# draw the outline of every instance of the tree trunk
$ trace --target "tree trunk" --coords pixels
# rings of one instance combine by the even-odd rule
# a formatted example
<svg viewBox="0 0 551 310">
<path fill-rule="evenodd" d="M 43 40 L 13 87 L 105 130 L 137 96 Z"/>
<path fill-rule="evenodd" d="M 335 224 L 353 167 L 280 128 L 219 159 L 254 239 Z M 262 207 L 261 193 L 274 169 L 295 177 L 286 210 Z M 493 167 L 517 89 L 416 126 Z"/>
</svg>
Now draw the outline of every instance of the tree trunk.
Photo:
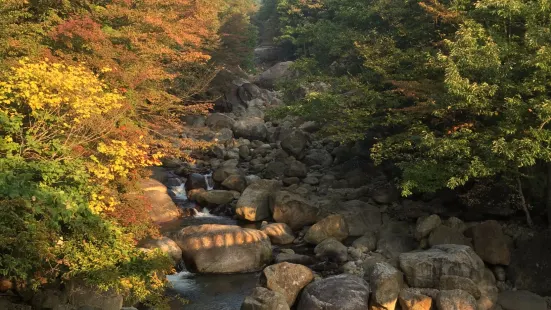
<svg viewBox="0 0 551 310">
<path fill-rule="evenodd" d="M 528 227 L 533 227 L 533 222 L 529 211 L 526 202 L 525 197 L 523 193 L 522 185 L 521 181 L 520 176 L 517 176 L 517 183 L 519 195 L 520 195 L 521 203 L 524 212 L 525 212 L 527 223 L 530 226 Z"/>
<path fill-rule="evenodd" d="M 546 164 L 547 166 L 547 187 L 546 200 L 546 204 L 548 219 L 548 224 L 551 229 L 551 162 L 550 162 Z"/>
</svg>

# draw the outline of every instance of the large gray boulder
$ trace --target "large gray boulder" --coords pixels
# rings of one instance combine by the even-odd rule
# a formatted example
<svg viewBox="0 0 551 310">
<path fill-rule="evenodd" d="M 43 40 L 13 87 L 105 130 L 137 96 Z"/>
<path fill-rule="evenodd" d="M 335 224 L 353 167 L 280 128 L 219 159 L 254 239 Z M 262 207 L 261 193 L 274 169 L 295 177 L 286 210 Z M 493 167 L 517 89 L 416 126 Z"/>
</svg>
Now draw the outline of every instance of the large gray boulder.
<svg viewBox="0 0 551 310">
<path fill-rule="evenodd" d="M 176 234 L 174 240 L 182 250 L 184 262 L 188 270 L 199 273 L 223 274 L 247 272 L 251 272 L 260 270 L 272 260 L 272 250 L 270 240 L 266 234 L 258 230 L 242 228 L 238 226 L 207 224 L 208 225 L 192 226 L 184 228 Z"/>
<path fill-rule="evenodd" d="M 257 78 L 256 83 L 262 87 L 271 88 L 275 87 L 276 83 L 290 76 L 292 72 L 291 71 L 291 67 L 293 64 L 292 60 L 291 61 L 283 62 L 278 63 L 264 72 L 260 74 Z"/>
<path fill-rule="evenodd" d="M 263 272 L 263 275 L 266 281 L 266 287 L 273 291 L 281 293 L 285 298 L 287 303 L 290 307 L 294 304 L 296 299 L 303 288 L 311 282 L 314 278 L 313 272 L 306 266 L 284 262 L 266 267 Z"/>
<path fill-rule="evenodd" d="M 475 251 L 482 259 L 484 261 L 493 265 L 509 265 L 511 256 L 509 247 L 504 233 L 503 233 L 501 225 L 495 220 L 490 220 L 476 225 L 468 229 L 465 233 L 468 236 L 472 238 Z"/>
<path fill-rule="evenodd" d="M 484 275 L 484 263 L 470 247 L 462 245 L 439 245 L 425 251 L 404 253 L 399 256 L 399 264 L 406 277 L 408 284 L 413 287 L 426 288 L 438 288 L 441 276 L 450 275 L 464 277 L 472 279 L 476 283 L 480 282 Z"/>
<path fill-rule="evenodd" d="M 297 158 L 301 158 L 304 157 L 304 151 L 306 147 L 308 142 L 308 138 L 307 134 L 300 130 L 294 130 L 290 131 L 287 131 L 282 134 L 281 139 L 281 145 L 282 149 L 289 153 Z"/>
<path fill-rule="evenodd" d="M 233 124 L 233 131 L 236 138 L 244 138 L 252 140 L 263 140 L 266 138 L 268 131 L 265 123 L 263 119 L 258 117 L 248 117 L 250 118 L 241 119 L 237 121 Z"/>
<path fill-rule="evenodd" d="M 364 310 L 369 308 L 369 286 L 367 282 L 361 278 L 353 275 L 345 274 L 330 277 L 310 283 L 304 290 L 298 304 L 297 310 Z"/>
<path fill-rule="evenodd" d="M 305 241 L 312 244 L 318 244 L 327 239 L 332 238 L 342 241 L 348 237 L 348 226 L 343 216 L 341 215 L 330 215 L 313 225 L 307 232 L 304 238 Z"/>
<path fill-rule="evenodd" d="M 243 192 L 236 205 L 236 214 L 238 218 L 252 222 L 259 221 L 269 218 L 271 215 L 271 209 L 275 199 L 275 194 L 280 186 L 279 182 L 271 180 L 260 180 L 248 186 Z"/>
<path fill-rule="evenodd" d="M 314 252 L 317 258 L 321 259 L 325 259 L 330 261 L 334 261 L 340 263 L 348 261 L 348 252 L 347 247 L 337 240 L 333 238 L 330 238 L 323 241 L 315 247 Z"/>
<path fill-rule="evenodd" d="M 313 206 L 303 197 L 297 194 L 286 191 L 281 191 L 277 193 L 273 210 L 273 217 L 276 222 L 285 223 L 293 230 L 299 230 L 306 226 L 314 224 L 318 219 L 318 209 Z"/>
<path fill-rule="evenodd" d="M 217 130 L 227 128 L 231 129 L 236 121 L 232 119 L 232 118 L 224 114 L 220 113 L 212 113 L 207 117 L 206 121 L 206 125 L 212 129 Z"/>
<path fill-rule="evenodd" d="M 241 307 L 241 310 L 289 310 L 289 307 L 286 301 L 284 296 L 280 293 L 272 291 L 268 289 L 261 287 L 256 287 L 250 295 L 246 297 Z"/>
</svg>

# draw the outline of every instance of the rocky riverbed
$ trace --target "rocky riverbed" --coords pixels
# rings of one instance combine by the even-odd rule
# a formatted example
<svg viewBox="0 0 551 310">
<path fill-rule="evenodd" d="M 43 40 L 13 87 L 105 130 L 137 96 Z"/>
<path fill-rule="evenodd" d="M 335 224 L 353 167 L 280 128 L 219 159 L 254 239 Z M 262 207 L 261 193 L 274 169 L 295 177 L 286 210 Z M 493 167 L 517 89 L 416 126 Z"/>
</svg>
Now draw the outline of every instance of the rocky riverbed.
<svg viewBox="0 0 551 310">
<path fill-rule="evenodd" d="M 498 221 L 490 218 L 480 221 L 466 221 L 468 212 L 458 203 L 438 197 L 421 200 L 401 199 L 381 169 L 370 163 L 368 143 L 345 145 L 314 138 L 320 125 L 290 117 L 272 122 L 265 122 L 265 110 L 281 104 L 278 93 L 261 87 L 272 88 L 277 80 L 288 75 L 290 62 L 278 64 L 256 77 L 248 80 L 234 76 L 217 108 L 220 112 L 207 116 L 190 116 L 185 119 L 187 137 L 218 142 L 211 152 L 192 164 L 171 160 L 164 163 L 142 187 L 155 203 L 151 214 L 163 228 L 165 238 L 144 244 L 148 248 L 159 247 L 171 254 L 177 264 L 184 264 L 186 272 L 169 277 L 174 287 L 170 292 L 188 299 L 190 303 L 185 309 L 265 309 L 430 310 L 476 309 L 481 310 L 545 310 L 551 294 L 551 234 L 528 229 L 512 221 Z"/>
</svg>

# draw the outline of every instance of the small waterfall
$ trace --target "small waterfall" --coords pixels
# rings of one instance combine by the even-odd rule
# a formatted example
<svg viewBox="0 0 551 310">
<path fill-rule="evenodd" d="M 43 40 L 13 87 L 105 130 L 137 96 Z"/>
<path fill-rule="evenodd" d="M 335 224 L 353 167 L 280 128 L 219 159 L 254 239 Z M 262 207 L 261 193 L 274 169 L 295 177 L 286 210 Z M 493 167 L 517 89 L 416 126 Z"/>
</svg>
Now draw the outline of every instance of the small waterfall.
<svg viewBox="0 0 551 310">
<path fill-rule="evenodd" d="M 187 201 L 188 199 L 185 187 L 185 183 L 183 183 L 178 186 L 171 187 L 170 190 L 171 190 L 175 197 L 175 199 L 182 201 Z"/>
<path fill-rule="evenodd" d="M 206 187 L 207 185 L 207 190 L 209 191 L 214 189 L 212 176 L 212 172 L 208 172 L 210 173 L 204 175 L 205 181 Z"/>
</svg>

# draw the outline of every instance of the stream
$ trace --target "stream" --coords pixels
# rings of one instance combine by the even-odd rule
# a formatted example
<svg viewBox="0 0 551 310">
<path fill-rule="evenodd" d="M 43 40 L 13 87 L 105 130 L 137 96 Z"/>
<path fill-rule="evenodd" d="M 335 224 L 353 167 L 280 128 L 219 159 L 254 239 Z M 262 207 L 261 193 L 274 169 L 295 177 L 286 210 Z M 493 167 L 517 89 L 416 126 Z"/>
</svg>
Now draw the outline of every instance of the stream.
<svg viewBox="0 0 551 310">
<path fill-rule="evenodd" d="M 188 271 L 184 268 L 181 272 L 167 277 L 171 285 L 167 292 L 169 296 L 177 296 L 190 302 L 183 306 L 180 301 L 175 300 L 171 305 L 171 309 L 176 310 L 184 309 L 197 310 L 235 310 L 240 308 L 244 298 L 250 294 L 252 290 L 256 287 L 260 273 L 237 274 L 231 275 L 211 275 L 195 274 Z M 207 224 L 240 225 L 237 221 L 229 217 L 212 215 L 207 208 L 202 208 L 193 216 L 186 217 L 179 221 L 178 226 L 182 228 L 189 226 Z M 167 186 L 175 203 L 183 209 L 192 209 L 197 210 L 197 206 L 193 202 L 189 201 L 186 195 L 185 183 L 181 181 L 181 184 L 174 186 Z M 206 181 L 208 190 L 213 190 L 211 174 L 205 174 Z M 179 179 L 169 172 L 171 180 Z M 175 185 L 174 182 L 169 185 Z"/>
</svg>

